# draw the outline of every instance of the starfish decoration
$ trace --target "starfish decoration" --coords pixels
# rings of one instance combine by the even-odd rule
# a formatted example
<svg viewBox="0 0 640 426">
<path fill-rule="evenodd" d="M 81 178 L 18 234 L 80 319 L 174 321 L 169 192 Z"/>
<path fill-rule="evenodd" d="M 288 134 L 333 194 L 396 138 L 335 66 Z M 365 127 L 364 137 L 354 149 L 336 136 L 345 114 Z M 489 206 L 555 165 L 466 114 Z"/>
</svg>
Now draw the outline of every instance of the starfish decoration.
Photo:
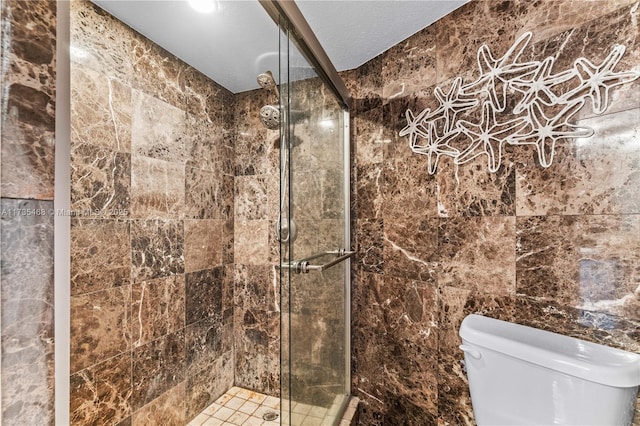
<svg viewBox="0 0 640 426">
<path fill-rule="evenodd" d="M 411 148 L 413 152 L 427 156 L 427 161 L 428 171 L 431 175 L 435 174 L 440 157 L 443 155 L 449 156 L 455 158 L 460 154 L 459 150 L 449 145 L 449 142 L 460 134 L 460 130 L 457 128 L 441 137 L 437 136 L 435 121 L 432 121 L 425 124 L 428 124 L 429 134 L 424 145 L 415 145 Z"/>
<path fill-rule="evenodd" d="M 490 102 L 485 102 L 483 106 L 483 114 L 481 123 L 477 124 L 465 121 L 459 121 L 460 130 L 471 139 L 471 144 L 454 160 L 456 164 L 463 164 L 483 154 L 488 155 L 488 167 L 490 172 L 496 172 L 499 168 L 501 164 L 501 160 L 502 146 L 506 139 L 502 136 L 510 132 L 519 131 L 527 125 L 526 121 L 521 118 L 514 119 L 504 123 L 498 123 L 495 116 L 496 110 Z"/>
<path fill-rule="evenodd" d="M 594 130 L 571 125 L 568 120 L 584 106 L 587 98 L 591 99 L 594 113 L 602 114 L 607 109 L 609 102 L 609 93 L 612 88 L 638 79 L 640 72 L 632 71 L 616 73 L 614 69 L 624 55 L 625 46 L 615 45 L 605 60 L 598 67 L 585 58 L 576 59 L 571 69 L 552 75 L 555 58 L 550 56 L 542 61 L 518 62 L 533 35 L 529 32 L 521 35 L 501 58 L 495 59 L 487 45 L 482 45 L 478 51 L 477 60 L 482 75 L 475 81 L 464 85 L 460 77 L 455 79 L 447 93 L 437 86 L 433 92 L 440 105 L 432 112 L 427 108 L 415 117 L 411 110 L 406 110 L 407 126 L 400 131 L 400 136 L 409 135 L 409 145 L 413 152 L 428 156 L 428 172 L 434 175 L 441 155 L 453 157 L 455 164 L 463 164 L 481 155 L 487 155 L 489 171 L 495 172 L 500 168 L 502 148 L 505 142 L 514 145 L 535 145 L 540 165 L 545 168 L 551 166 L 555 153 L 557 140 L 591 136 Z M 506 108 L 508 91 L 523 95 L 512 111 L 518 117 L 501 123 L 496 118 L 496 112 L 503 112 Z M 489 97 L 482 105 L 482 118 L 480 124 L 457 119 L 458 113 L 478 106 L 481 101 Z M 449 144 L 461 134 L 470 140 L 468 147 L 461 152 Z M 553 87 L 578 79 L 578 85 L 564 94 L 557 94 L 559 90 Z M 546 107 L 562 106 L 562 110 L 549 119 L 542 109 Z M 444 136 L 437 135 L 440 130 Z"/>
<path fill-rule="evenodd" d="M 530 79 L 525 79 L 521 77 L 516 78 L 510 81 L 511 87 L 517 91 L 523 93 L 523 98 L 513 109 L 513 114 L 519 114 L 523 112 L 534 102 L 540 102 L 548 106 L 559 103 L 559 99 L 551 89 L 552 87 L 572 79 L 576 75 L 573 69 L 555 75 L 551 75 L 551 70 L 555 61 L 553 57 L 548 57 L 541 62 L 538 68 Z"/>
<path fill-rule="evenodd" d="M 611 52 L 600 66 L 596 66 L 585 58 L 579 58 L 573 63 L 581 83 L 578 87 L 565 94 L 563 98 L 569 101 L 579 97 L 585 96 L 591 98 L 594 112 L 601 115 L 607 109 L 609 102 L 609 91 L 614 87 L 631 82 L 640 77 L 640 73 L 635 71 L 616 73 L 613 70 L 620 60 L 626 50 L 624 46 L 618 45 L 613 47 Z M 587 88 L 589 92 L 585 95 L 580 94 Z"/>
<path fill-rule="evenodd" d="M 445 130 L 448 131 L 452 130 L 451 123 L 455 123 L 456 115 L 460 112 L 474 107 L 478 105 L 478 99 L 468 99 L 460 98 L 462 82 L 462 78 L 457 77 L 454 81 L 449 91 L 445 94 L 440 87 L 436 87 L 434 91 L 434 95 L 440 103 L 440 107 L 433 112 L 436 113 L 441 113 L 445 120 Z"/>
<path fill-rule="evenodd" d="M 552 118 L 546 117 L 541 108 L 536 102 L 531 105 L 529 117 L 523 119 L 529 122 L 532 129 L 529 133 L 521 133 L 517 132 L 507 138 L 507 142 L 514 145 L 536 145 L 539 162 L 542 167 L 547 168 L 552 164 L 555 153 L 555 147 L 557 140 L 562 139 L 589 137 L 593 134 L 593 130 L 589 128 L 582 128 L 569 124 L 568 120 L 583 107 L 585 101 L 581 100 L 567 105 L 564 109 Z"/>
<path fill-rule="evenodd" d="M 497 111 L 503 111 L 506 107 L 507 89 L 509 81 L 508 75 L 518 74 L 521 77 L 525 77 L 535 71 L 540 63 L 536 61 L 532 62 L 518 63 L 517 60 L 522 55 L 523 51 L 528 44 L 532 36 L 532 32 L 527 32 L 519 37 L 502 58 L 495 59 L 491 53 L 489 48 L 486 44 L 482 45 L 478 51 L 477 60 L 481 75 L 479 79 L 468 85 L 463 86 L 463 91 L 467 91 L 479 85 L 484 87 L 474 93 L 476 94 L 483 90 L 487 91 L 491 101 Z"/>
<path fill-rule="evenodd" d="M 414 116 L 413 112 L 408 109 L 405 114 L 406 115 L 407 125 L 399 132 L 399 136 L 409 135 L 409 143 L 410 147 L 416 146 L 415 145 L 418 137 L 428 138 L 430 136 L 428 134 L 429 130 L 423 126 L 423 121 L 424 117 L 428 115 L 431 110 L 427 108 L 418 114 L 418 116 Z"/>
</svg>

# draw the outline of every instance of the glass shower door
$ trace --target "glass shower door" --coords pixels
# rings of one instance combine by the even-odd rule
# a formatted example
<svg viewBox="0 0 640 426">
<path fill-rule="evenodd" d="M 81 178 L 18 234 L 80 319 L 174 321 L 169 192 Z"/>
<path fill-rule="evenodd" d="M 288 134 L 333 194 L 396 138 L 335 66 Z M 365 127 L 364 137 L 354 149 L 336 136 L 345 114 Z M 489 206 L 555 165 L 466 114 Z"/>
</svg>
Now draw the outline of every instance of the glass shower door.
<svg viewBox="0 0 640 426">
<path fill-rule="evenodd" d="M 281 189 L 284 202 L 281 221 L 281 265 L 281 294 L 282 302 L 281 361 L 282 424 L 290 425 L 318 424 L 327 425 L 337 424 L 349 397 L 349 286 L 350 264 L 348 184 L 348 114 L 297 48 L 290 34 L 283 33 L 281 41 L 281 107 L 284 112 L 281 148 Z"/>
</svg>

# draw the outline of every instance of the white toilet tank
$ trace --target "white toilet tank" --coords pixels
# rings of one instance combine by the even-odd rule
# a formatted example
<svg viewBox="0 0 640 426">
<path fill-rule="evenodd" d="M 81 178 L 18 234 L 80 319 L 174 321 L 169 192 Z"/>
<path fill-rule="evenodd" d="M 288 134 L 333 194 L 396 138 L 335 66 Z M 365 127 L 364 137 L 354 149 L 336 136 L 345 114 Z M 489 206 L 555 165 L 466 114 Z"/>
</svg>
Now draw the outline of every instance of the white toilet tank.
<svg viewBox="0 0 640 426">
<path fill-rule="evenodd" d="M 478 426 L 509 425 L 574 425 L 579 426 L 598 425 L 631 425 L 640 378 L 640 355 L 533 328 L 476 315 L 469 315 L 463 320 L 460 331 L 474 414 Z"/>
</svg>

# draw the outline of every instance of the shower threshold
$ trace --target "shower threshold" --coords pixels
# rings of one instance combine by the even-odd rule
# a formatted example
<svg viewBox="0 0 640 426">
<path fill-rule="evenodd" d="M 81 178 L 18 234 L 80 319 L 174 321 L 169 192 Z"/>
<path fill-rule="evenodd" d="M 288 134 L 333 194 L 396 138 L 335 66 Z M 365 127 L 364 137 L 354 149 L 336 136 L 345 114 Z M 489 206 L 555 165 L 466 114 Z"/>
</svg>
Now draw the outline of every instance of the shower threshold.
<svg viewBox="0 0 640 426">
<path fill-rule="evenodd" d="M 233 387 L 224 394 L 191 421 L 187 426 L 213 426 L 230 425 L 253 426 L 277 426 L 281 425 L 304 426 L 328 426 L 333 425 L 340 406 L 338 401 L 329 408 L 312 406 L 313 405 L 292 402 L 291 411 L 291 424 L 287 418 L 281 423 L 280 414 L 280 399 L 273 396 L 266 395 L 238 387 Z M 349 426 L 355 414 L 358 400 L 353 397 L 338 426 Z M 278 416 L 270 421 L 274 414 Z"/>
</svg>

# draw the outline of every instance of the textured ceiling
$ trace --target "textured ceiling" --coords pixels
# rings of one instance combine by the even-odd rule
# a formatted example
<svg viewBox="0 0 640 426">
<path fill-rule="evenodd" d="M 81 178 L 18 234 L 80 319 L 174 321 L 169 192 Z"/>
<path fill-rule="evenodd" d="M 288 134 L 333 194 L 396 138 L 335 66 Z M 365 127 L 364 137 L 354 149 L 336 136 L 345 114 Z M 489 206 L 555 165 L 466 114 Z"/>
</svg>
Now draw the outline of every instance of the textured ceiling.
<svg viewBox="0 0 640 426">
<path fill-rule="evenodd" d="M 256 75 L 270 69 L 277 75 L 279 36 L 278 29 L 256 0 L 219 0 L 218 10 L 207 15 L 194 11 L 185 0 L 92 0 L 97 4 L 128 25 L 166 49 L 234 93 L 257 88 Z M 357 67 L 465 3 L 465 0 L 296 0 L 297 4 L 336 68 L 340 71 Z"/>
</svg>

